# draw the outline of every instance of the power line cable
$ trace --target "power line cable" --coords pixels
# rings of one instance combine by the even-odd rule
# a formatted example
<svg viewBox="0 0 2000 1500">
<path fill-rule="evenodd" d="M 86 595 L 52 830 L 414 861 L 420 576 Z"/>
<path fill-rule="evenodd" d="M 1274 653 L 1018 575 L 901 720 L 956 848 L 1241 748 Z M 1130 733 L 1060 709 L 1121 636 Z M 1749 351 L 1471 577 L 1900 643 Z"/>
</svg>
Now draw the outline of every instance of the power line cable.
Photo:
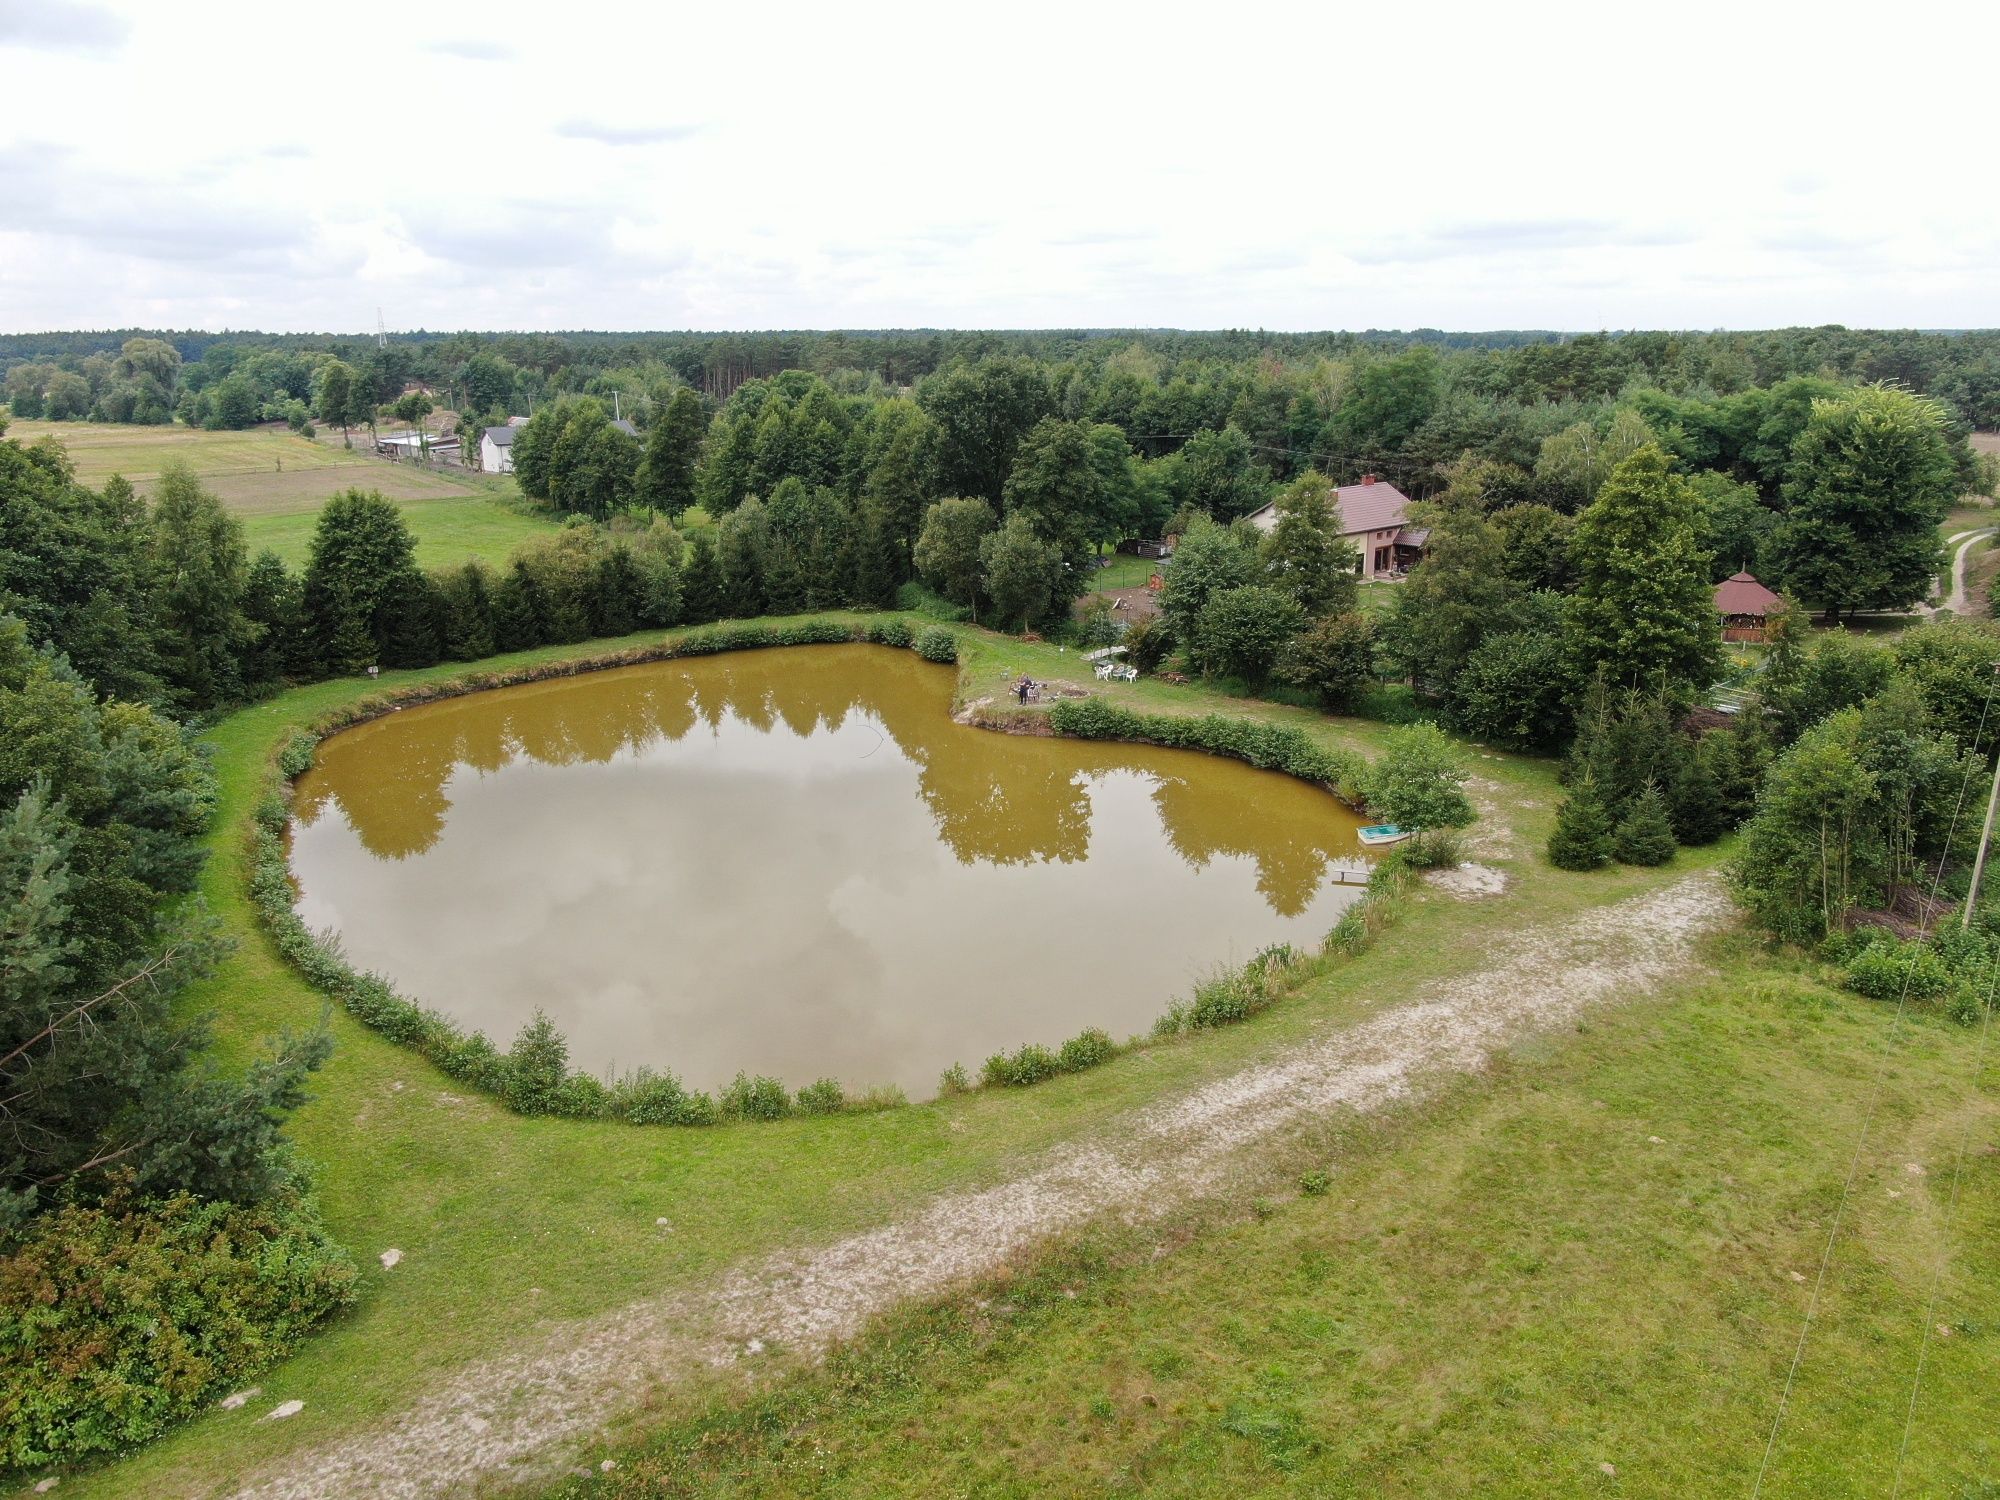
<svg viewBox="0 0 2000 1500">
<path fill-rule="evenodd" d="M 1921 1327 L 1920 1347 L 1892 1483 L 1892 1498 L 1900 1492 L 1905 1460 L 1912 1436 L 1920 1389 L 1924 1375 L 1944 1270 L 1949 1257 L 1950 1235 L 1957 1207 L 1972 1130 L 1970 1113 L 1961 1133 L 1940 1233 L 1940 1245 Z M 1981 1033 L 1972 1075 L 1972 1095 L 1975 1103 L 1985 1068 L 1987 1044 L 1992 1028 L 1992 1014 L 2000 989 L 2000 964 L 1989 961 L 1991 976 L 1981 1020 Z"/>
<path fill-rule="evenodd" d="M 1913 947 L 1887 1038 L 1876 1071 L 1863 1119 L 1820 1261 L 1793 1356 L 1784 1383 L 1752 1492 L 1752 1500 L 1757 1500 L 1766 1477 L 1819 1304 L 1834 1247 L 1882 1092 L 1889 1058 L 1901 1029 L 1918 954 Z M 1931 907 L 1935 903 L 1970 783 L 1973 766 L 1968 764 L 1931 884 Z M 1990 683 L 1972 743 L 1979 746 L 2000 678 L 1996 676 Z"/>
</svg>

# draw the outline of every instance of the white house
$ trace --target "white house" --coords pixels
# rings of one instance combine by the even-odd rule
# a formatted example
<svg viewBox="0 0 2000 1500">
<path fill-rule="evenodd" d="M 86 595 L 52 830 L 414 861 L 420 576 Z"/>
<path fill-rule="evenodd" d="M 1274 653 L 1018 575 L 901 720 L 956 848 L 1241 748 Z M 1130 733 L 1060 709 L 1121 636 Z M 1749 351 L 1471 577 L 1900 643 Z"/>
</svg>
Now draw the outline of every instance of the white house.
<svg viewBox="0 0 2000 1500">
<path fill-rule="evenodd" d="M 1429 532 L 1405 526 L 1410 501 L 1400 490 L 1370 473 L 1357 484 L 1337 487 L 1336 493 L 1342 536 L 1356 547 L 1360 555 L 1359 577 L 1373 579 L 1399 576 L 1421 558 Z M 1275 502 L 1246 517 L 1250 524 L 1267 534 L 1278 524 Z"/>
<path fill-rule="evenodd" d="M 487 427 L 483 430 L 479 446 L 481 470 L 491 473 L 507 473 L 513 470 L 512 447 L 516 436 L 527 419 L 515 416 L 507 425 Z M 630 436 L 639 437 L 638 428 L 628 420 L 619 420 L 609 424 Z"/>
<path fill-rule="evenodd" d="M 490 426 L 483 429 L 479 447 L 481 471 L 492 473 L 504 473 L 512 471 L 512 444 L 520 428 L 516 425 L 511 424 L 500 426 Z"/>
</svg>

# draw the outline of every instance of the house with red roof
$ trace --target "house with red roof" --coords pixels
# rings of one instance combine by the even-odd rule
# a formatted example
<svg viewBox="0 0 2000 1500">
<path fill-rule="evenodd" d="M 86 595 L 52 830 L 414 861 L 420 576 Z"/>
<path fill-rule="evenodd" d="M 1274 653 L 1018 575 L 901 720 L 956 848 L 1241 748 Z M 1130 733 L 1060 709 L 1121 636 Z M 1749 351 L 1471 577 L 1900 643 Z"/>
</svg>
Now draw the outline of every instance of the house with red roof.
<svg viewBox="0 0 2000 1500">
<path fill-rule="evenodd" d="M 1430 533 L 1425 529 L 1406 526 L 1410 500 L 1398 488 L 1369 473 L 1357 484 L 1337 487 L 1336 494 L 1342 534 L 1360 553 L 1359 577 L 1368 580 L 1400 577 L 1422 557 Z M 1267 534 L 1278 524 L 1275 502 L 1247 516 L 1248 523 Z"/>
<path fill-rule="evenodd" d="M 1745 570 L 1736 574 L 1715 587 L 1714 595 L 1715 607 L 1722 620 L 1725 641 L 1760 642 L 1764 640 L 1768 616 L 1783 606 L 1781 597 L 1763 585 Z"/>
</svg>

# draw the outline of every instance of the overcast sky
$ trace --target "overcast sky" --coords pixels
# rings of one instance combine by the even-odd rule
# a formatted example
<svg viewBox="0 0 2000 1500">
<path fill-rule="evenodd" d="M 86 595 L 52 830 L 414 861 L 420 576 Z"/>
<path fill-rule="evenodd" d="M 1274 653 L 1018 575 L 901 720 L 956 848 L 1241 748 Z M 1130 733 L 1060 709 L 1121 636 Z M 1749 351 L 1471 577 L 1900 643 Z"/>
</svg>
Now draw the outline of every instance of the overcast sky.
<svg viewBox="0 0 2000 1500">
<path fill-rule="evenodd" d="M 1574 5 L 1256 5 L 785 5 L 415 5 L 0 1 L 0 331 L 135 325 L 315 330 L 408 329 L 1149 326 L 1315 328 L 1990 326 L 2000 324 L 2000 197 L 1993 178 L 1992 76 L 2000 3 Z"/>
</svg>

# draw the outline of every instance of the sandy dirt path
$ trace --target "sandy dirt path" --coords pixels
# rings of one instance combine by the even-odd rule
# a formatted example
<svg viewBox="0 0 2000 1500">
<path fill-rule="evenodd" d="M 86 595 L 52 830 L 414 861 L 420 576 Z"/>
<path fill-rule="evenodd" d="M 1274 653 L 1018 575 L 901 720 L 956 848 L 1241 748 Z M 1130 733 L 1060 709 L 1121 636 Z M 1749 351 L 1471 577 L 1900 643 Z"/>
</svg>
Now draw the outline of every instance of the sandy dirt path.
<svg viewBox="0 0 2000 1500">
<path fill-rule="evenodd" d="M 1483 969 L 1426 987 L 1406 1002 L 1181 1096 L 1134 1112 L 1094 1143 L 1058 1150 L 1019 1177 L 986 1189 L 941 1197 L 907 1219 L 829 1245 L 800 1248 L 740 1269 L 705 1290 L 633 1304 L 610 1314 L 541 1331 L 521 1350 L 462 1369 L 393 1421 L 287 1457 L 282 1466 L 248 1479 L 237 1495 L 273 1500 L 439 1495 L 500 1476 L 544 1474 L 574 1453 L 602 1423 L 632 1409 L 649 1387 L 704 1368 L 746 1367 L 767 1349 L 814 1356 L 899 1302 L 943 1295 L 1050 1237 L 1110 1214 L 1135 1222 L 1221 1190 L 1250 1169 L 1245 1153 L 1276 1132 L 1337 1112 L 1380 1110 L 1484 1065 L 1498 1050 L 1526 1035 L 1563 1026 L 1590 1006 L 1633 999 L 1694 964 L 1694 940 L 1728 920 L 1730 906 L 1721 878 L 1708 873 L 1562 922 L 1523 930 L 1495 948 Z"/>
<path fill-rule="evenodd" d="M 1946 540 L 1946 546 L 1952 549 L 1952 559 L 1948 571 L 1938 582 L 1950 585 L 1943 595 L 1924 607 L 1924 613 L 1929 616 L 1947 610 L 1957 615 L 1965 615 L 1967 606 L 1966 581 L 1968 562 L 1973 549 L 1980 541 L 1992 534 L 1994 528 L 1982 528 L 1955 534 Z"/>
</svg>

